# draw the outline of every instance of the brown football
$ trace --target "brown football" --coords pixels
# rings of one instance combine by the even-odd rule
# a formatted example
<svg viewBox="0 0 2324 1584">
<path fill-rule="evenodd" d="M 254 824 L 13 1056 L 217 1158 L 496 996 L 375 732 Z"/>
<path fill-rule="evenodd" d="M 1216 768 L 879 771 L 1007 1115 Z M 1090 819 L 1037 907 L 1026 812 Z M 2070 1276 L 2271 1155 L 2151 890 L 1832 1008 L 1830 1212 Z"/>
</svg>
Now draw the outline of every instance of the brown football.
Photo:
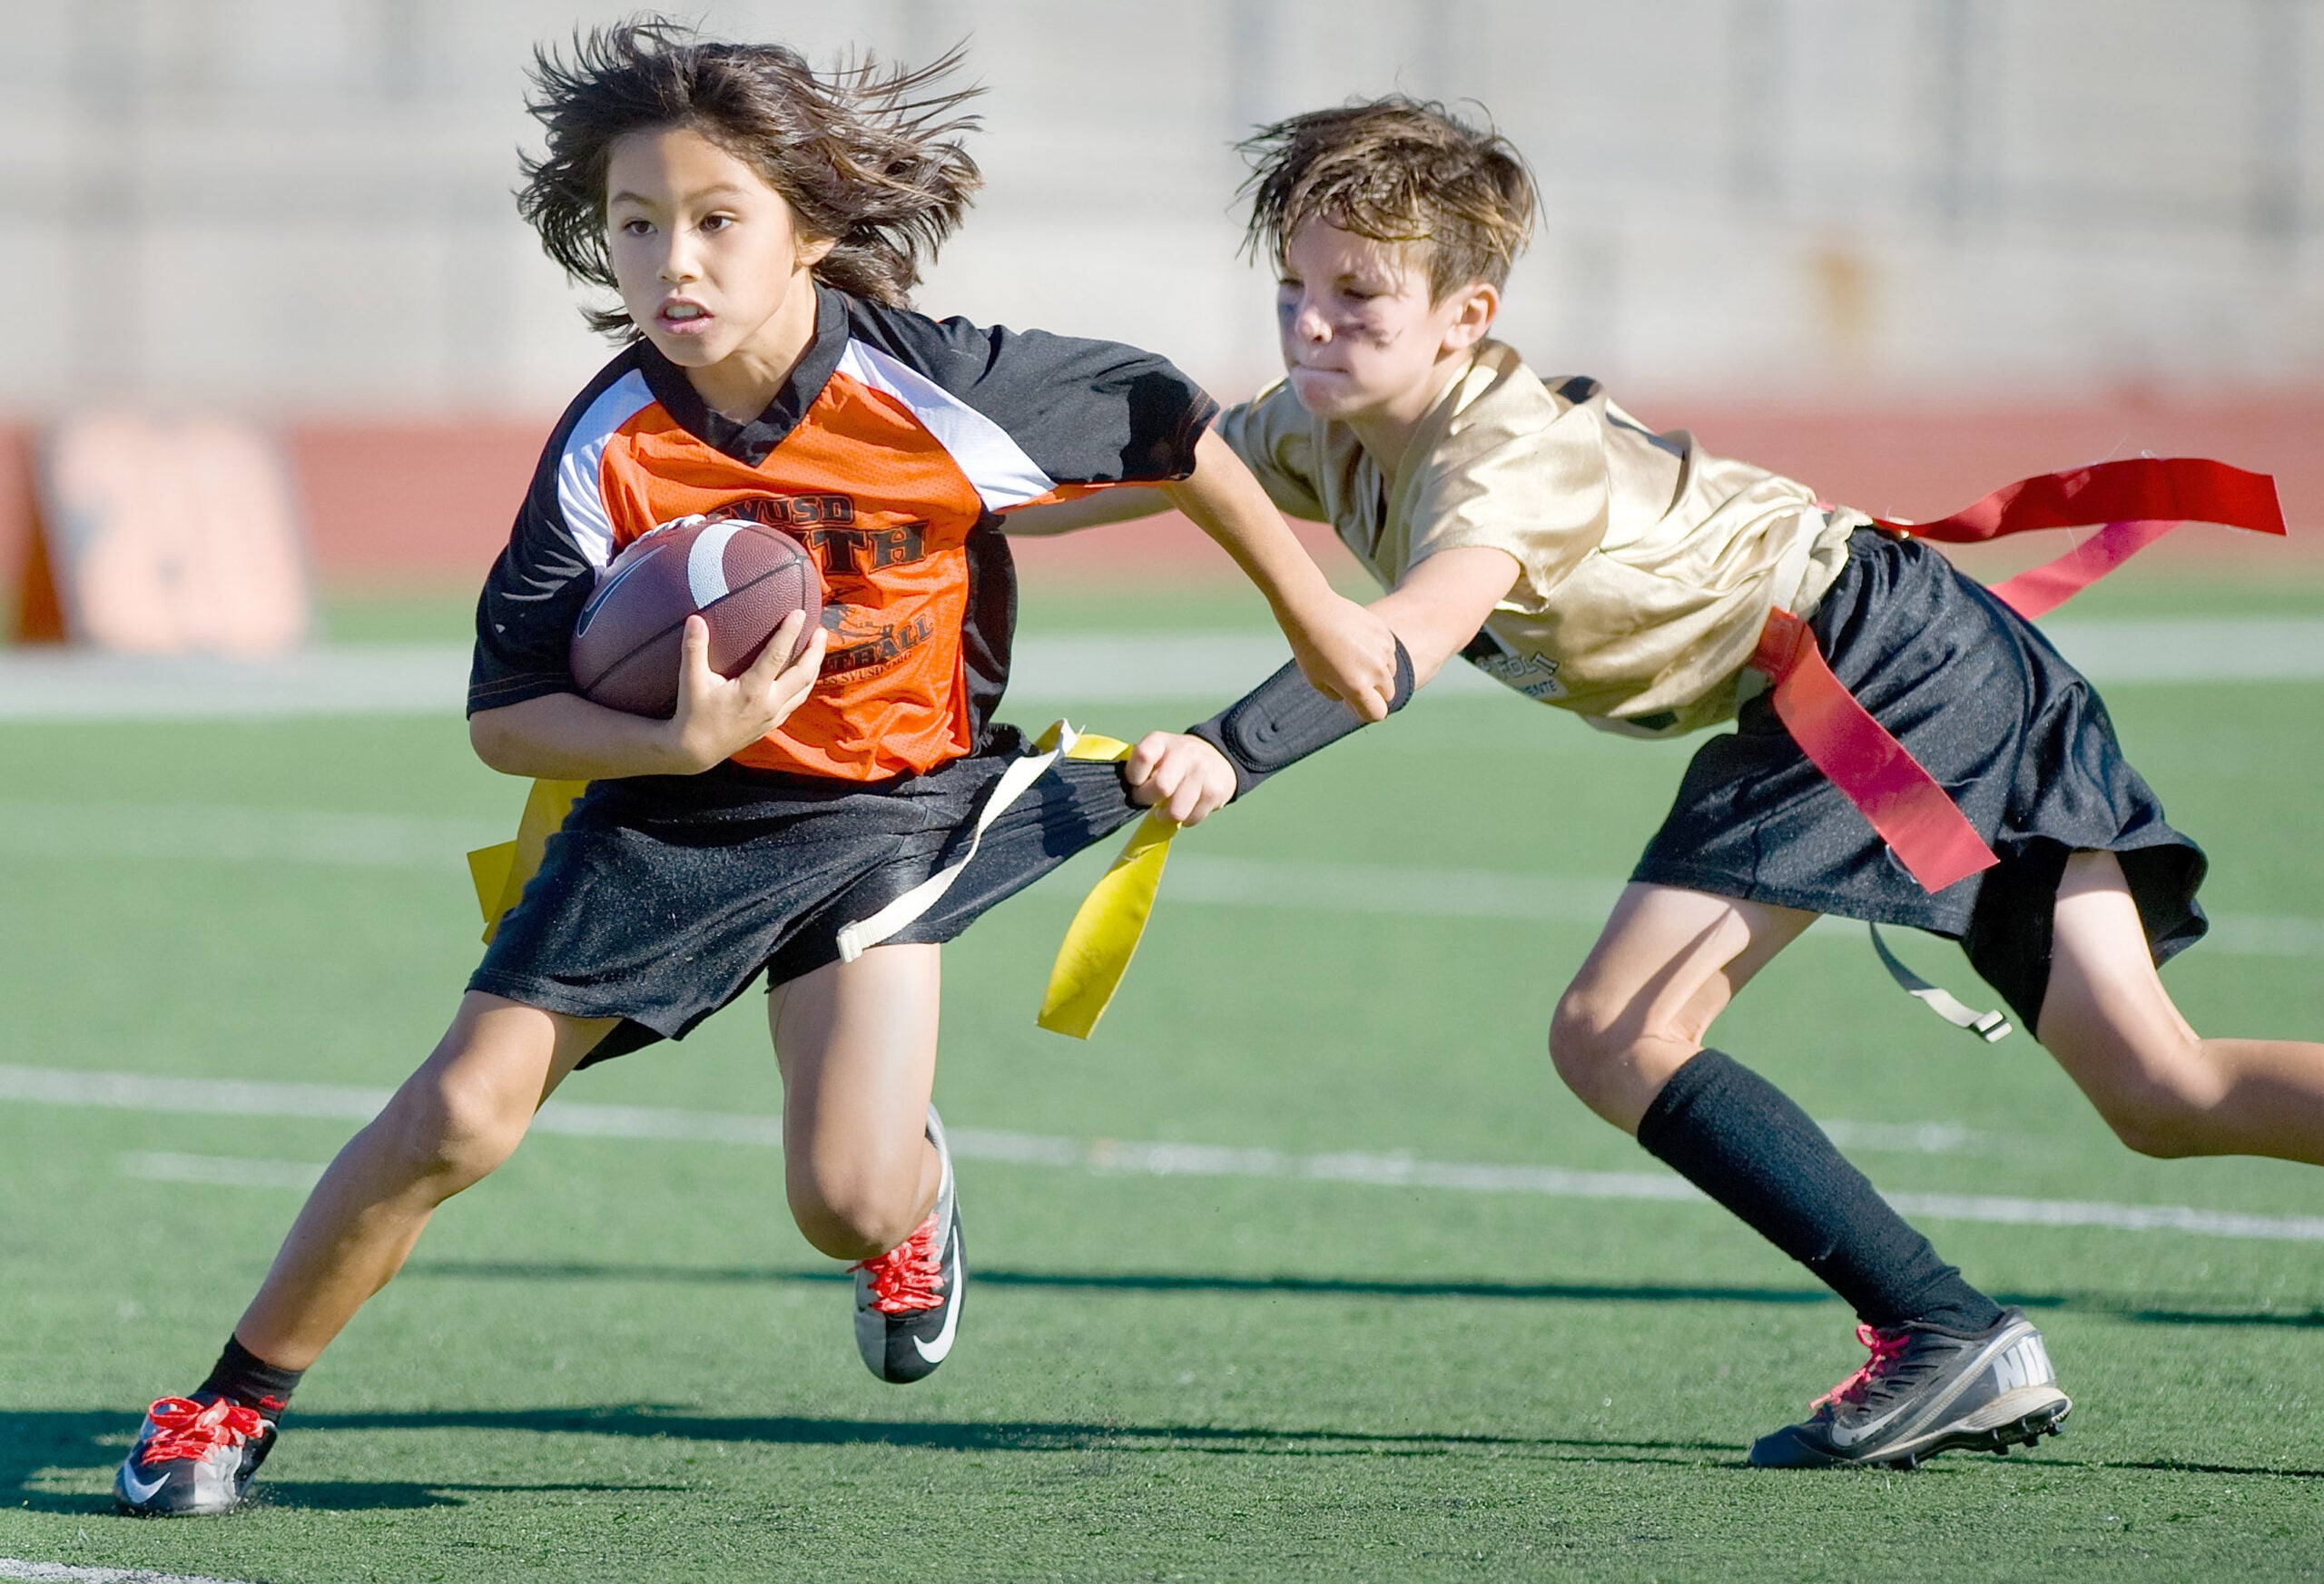
<svg viewBox="0 0 2324 1584">
<path fill-rule="evenodd" d="M 666 718 L 675 711 L 684 621 L 698 612 L 709 625 L 709 663 L 722 676 L 735 676 L 756 660 L 782 621 L 796 609 L 807 612 L 793 654 L 804 647 L 817 625 L 822 607 L 822 580 L 810 553 L 789 535 L 745 517 L 693 517 L 659 526 L 630 544 L 608 565 L 576 621 L 570 645 L 570 666 L 579 693 L 594 702 L 633 713 Z"/>
</svg>

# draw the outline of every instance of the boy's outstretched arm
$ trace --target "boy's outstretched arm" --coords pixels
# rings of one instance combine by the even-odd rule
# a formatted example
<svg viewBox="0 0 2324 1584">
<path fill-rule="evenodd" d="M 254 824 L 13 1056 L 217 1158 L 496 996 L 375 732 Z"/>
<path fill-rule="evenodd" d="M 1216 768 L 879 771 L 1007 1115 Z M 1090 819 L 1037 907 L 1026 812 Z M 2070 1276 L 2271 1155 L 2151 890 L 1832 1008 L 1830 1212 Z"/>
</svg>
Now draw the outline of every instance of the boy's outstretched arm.
<svg viewBox="0 0 2324 1584">
<path fill-rule="evenodd" d="M 1158 492 L 1227 551 L 1268 601 L 1302 674 L 1316 690 L 1345 703 L 1367 721 L 1384 719 L 1396 679 L 1393 635 L 1379 617 L 1333 590 L 1256 477 L 1216 431 L 1206 431 L 1196 444 L 1195 468 L 1186 478 L 1159 487 Z"/>
<path fill-rule="evenodd" d="M 1455 546 L 1436 552 L 1412 566 L 1395 588 L 1369 607 L 1389 625 L 1410 655 L 1417 685 L 1426 684 L 1451 657 L 1465 649 L 1519 578 L 1521 568 L 1515 556 L 1499 549 L 1482 546 Z"/>
<path fill-rule="evenodd" d="M 1125 772 L 1135 801 L 1162 810 L 1182 825 L 1197 822 L 1236 795 L 1239 788 L 1354 729 L 1344 716 L 1336 723 L 1293 707 L 1296 722 L 1267 719 L 1245 723 L 1269 739 L 1281 762 L 1265 767 L 1231 762 L 1218 744 L 1228 740 L 1228 718 L 1256 709 L 1263 717 L 1275 714 L 1281 678 L 1272 678 L 1228 711 L 1187 733 L 1149 733 L 1134 749 Z M 1414 566 L 1396 589 L 1370 607 L 1389 623 L 1411 668 L 1410 689 L 1415 691 L 1470 643 L 1521 570 L 1514 557 L 1498 549 L 1463 546 L 1443 550 Z"/>
</svg>

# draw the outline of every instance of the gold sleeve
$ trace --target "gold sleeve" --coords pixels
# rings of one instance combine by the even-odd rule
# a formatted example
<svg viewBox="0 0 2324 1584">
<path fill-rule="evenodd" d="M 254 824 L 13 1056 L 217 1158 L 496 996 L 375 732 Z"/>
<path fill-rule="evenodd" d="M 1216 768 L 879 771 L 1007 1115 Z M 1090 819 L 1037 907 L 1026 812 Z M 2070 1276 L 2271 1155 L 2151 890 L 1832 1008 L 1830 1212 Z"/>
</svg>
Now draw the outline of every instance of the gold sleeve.
<svg viewBox="0 0 2324 1584">
<path fill-rule="evenodd" d="M 1277 381 L 1251 400 L 1230 407 L 1215 422 L 1215 428 L 1260 482 L 1278 508 L 1287 515 L 1313 521 L 1329 520 L 1319 494 L 1316 425 L 1285 384 Z"/>
</svg>

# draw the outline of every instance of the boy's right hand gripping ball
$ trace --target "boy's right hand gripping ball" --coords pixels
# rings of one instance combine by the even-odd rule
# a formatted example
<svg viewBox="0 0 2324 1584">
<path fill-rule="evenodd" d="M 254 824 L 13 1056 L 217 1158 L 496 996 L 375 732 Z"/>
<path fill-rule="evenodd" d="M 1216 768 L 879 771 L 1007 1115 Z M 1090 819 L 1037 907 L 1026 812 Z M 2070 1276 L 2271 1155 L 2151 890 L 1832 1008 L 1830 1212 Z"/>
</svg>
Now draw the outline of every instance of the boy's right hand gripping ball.
<svg viewBox="0 0 2324 1584">
<path fill-rule="evenodd" d="M 729 679 L 752 665 L 783 619 L 796 609 L 807 612 L 793 655 L 803 651 L 821 617 L 822 584 L 812 558 L 797 541 L 779 530 L 746 518 L 695 517 L 664 525 L 637 538 L 612 561 L 578 616 L 570 644 L 570 666 L 579 692 L 595 703 L 633 713 L 665 718 L 673 715 L 677 700 L 683 627 L 689 615 L 702 614 L 709 626 L 709 664 Z"/>
</svg>

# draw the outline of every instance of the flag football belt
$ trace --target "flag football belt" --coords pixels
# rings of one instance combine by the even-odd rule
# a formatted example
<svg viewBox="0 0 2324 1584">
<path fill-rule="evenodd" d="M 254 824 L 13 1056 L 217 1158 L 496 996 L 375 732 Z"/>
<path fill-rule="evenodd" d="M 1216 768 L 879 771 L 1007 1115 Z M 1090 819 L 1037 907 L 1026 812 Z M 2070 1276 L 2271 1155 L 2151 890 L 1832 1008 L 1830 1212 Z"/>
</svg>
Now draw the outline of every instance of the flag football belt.
<svg viewBox="0 0 2324 1584">
<path fill-rule="evenodd" d="M 2019 481 L 1946 517 L 1925 525 L 1875 518 L 1883 532 L 1946 543 L 1974 543 L 2042 529 L 2096 527 L 2098 532 L 2053 561 L 1991 587 L 1994 596 L 2030 621 L 2053 609 L 2185 521 L 2204 522 L 2280 536 L 2287 533 L 2271 478 L 2201 458 L 2134 458 Z M 1832 673 L 1805 620 L 1779 608 L 1770 611 L 1748 666 L 1769 678 L 1773 708 L 1796 743 L 1860 812 L 1923 888 L 1933 893 L 1995 864 L 1998 859 L 1939 782 L 1864 708 Z M 1991 1042 L 2007 1036 L 2012 1027 L 1999 1011 L 1978 1012 L 1909 971 L 1873 929 L 1873 947 L 1896 981 L 1945 1019 Z"/>
<path fill-rule="evenodd" d="M 2098 527 L 2097 535 L 2042 566 L 1993 586 L 1992 595 L 2029 620 L 2054 608 L 2182 522 L 2198 521 L 2281 536 L 2287 533 L 2271 478 L 2200 458 L 2138 458 L 2112 462 L 2014 483 L 1954 515 L 1925 525 L 1875 518 L 1884 532 L 1947 543 L 1978 542 L 2044 528 Z M 1748 665 L 1770 679 L 1772 706 L 1797 744 L 1862 814 L 1925 890 L 1935 892 L 1999 861 L 1943 787 L 1852 695 L 1830 670 L 1806 621 L 1779 608 L 1770 611 Z"/>
</svg>

